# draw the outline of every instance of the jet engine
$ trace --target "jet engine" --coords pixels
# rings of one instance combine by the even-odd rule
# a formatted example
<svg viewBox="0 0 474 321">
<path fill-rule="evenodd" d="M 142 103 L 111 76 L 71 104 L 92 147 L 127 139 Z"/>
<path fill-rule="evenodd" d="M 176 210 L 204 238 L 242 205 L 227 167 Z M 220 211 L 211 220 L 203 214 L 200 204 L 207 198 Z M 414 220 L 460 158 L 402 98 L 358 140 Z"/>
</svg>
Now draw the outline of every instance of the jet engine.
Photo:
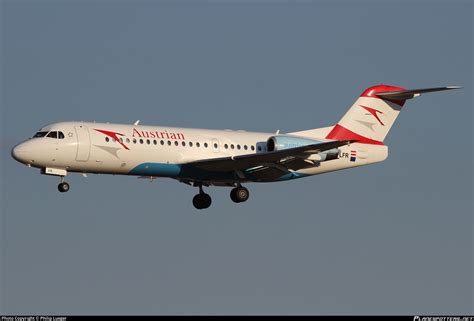
<svg viewBox="0 0 474 321">
<path fill-rule="evenodd" d="M 319 141 L 307 138 L 288 135 L 277 135 L 275 136 L 271 136 L 267 141 L 267 151 L 271 152 L 304 146 L 321 143 L 321 141 Z"/>
<path fill-rule="evenodd" d="M 276 151 L 305 146 L 309 145 L 322 143 L 322 141 L 302 137 L 287 135 L 278 135 L 272 136 L 267 140 L 267 151 L 269 152 Z M 336 148 L 316 154 L 311 155 L 306 159 L 318 162 L 322 161 L 326 161 L 330 160 L 337 159 L 339 154 L 339 149 Z"/>
</svg>

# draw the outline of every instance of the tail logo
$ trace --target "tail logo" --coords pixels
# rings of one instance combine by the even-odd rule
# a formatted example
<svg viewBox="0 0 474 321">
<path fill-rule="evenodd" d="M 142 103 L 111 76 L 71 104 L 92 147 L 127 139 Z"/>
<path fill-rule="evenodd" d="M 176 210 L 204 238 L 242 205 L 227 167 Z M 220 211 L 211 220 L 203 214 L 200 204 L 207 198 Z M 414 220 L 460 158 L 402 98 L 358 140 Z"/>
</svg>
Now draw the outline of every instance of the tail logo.
<svg viewBox="0 0 474 321">
<path fill-rule="evenodd" d="M 379 117 L 379 114 L 383 114 L 384 113 L 380 111 L 366 106 L 360 105 L 359 106 L 363 108 L 376 118 L 379 123 L 383 126 L 385 126 L 384 124 Z"/>
</svg>

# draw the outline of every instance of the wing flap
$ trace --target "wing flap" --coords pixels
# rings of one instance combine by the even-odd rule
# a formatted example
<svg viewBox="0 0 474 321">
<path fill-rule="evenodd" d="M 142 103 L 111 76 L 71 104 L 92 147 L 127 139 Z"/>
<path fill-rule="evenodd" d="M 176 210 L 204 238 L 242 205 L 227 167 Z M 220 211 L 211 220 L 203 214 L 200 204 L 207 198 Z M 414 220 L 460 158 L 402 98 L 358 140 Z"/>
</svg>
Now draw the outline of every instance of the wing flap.
<svg viewBox="0 0 474 321">
<path fill-rule="evenodd" d="M 257 179 L 260 181 L 271 181 L 277 179 L 283 175 L 291 173 L 289 170 L 283 170 L 282 168 L 273 166 L 262 166 L 257 169 L 249 171 L 248 172 L 251 176 L 252 177 Z"/>
</svg>

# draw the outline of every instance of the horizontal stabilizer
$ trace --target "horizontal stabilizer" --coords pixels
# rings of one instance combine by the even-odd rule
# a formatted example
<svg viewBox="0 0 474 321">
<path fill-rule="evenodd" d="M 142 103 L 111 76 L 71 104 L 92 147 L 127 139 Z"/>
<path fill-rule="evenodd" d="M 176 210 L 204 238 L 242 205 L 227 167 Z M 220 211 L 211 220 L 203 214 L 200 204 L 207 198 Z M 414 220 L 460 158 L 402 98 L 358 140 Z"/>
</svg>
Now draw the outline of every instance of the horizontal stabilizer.
<svg viewBox="0 0 474 321">
<path fill-rule="evenodd" d="M 424 93 L 443 91 L 457 89 L 461 89 L 461 86 L 445 86 L 447 87 L 426 88 L 422 89 L 404 90 L 384 92 L 379 92 L 375 93 L 376 96 L 390 100 L 406 100 L 414 98 L 419 96 Z"/>
</svg>

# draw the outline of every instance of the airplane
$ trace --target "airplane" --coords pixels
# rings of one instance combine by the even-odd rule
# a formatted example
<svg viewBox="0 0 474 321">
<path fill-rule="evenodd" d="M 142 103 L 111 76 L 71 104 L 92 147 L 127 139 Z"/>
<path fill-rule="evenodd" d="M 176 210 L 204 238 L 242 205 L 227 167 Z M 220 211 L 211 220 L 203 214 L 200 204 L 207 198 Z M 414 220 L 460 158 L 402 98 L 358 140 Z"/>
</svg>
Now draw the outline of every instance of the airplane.
<svg viewBox="0 0 474 321">
<path fill-rule="evenodd" d="M 454 86 L 408 90 L 400 87 L 384 85 L 376 85 L 365 90 L 336 125 L 326 127 L 286 133 L 273 133 L 152 126 L 141 126 L 137 120 L 133 125 L 89 122 L 59 122 L 48 125 L 40 129 L 30 138 L 13 147 L 11 154 L 14 159 L 30 167 L 39 168 L 42 174 L 58 176 L 60 180 L 58 191 L 65 193 L 71 188 L 64 178 L 70 172 L 139 176 L 152 180 L 159 177 L 168 177 L 198 188 L 199 192 L 192 200 L 195 209 L 207 209 L 212 203 L 211 196 L 203 191 L 203 186 L 231 186 L 230 198 L 237 204 L 249 200 L 249 190 L 241 184 L 252 182 L 273 182 L 290 180 L 384 161 L 388 156 L 388 148 L 383 142 L 406 101 L 426 93 L 463 88 Z"/>
</svg>

